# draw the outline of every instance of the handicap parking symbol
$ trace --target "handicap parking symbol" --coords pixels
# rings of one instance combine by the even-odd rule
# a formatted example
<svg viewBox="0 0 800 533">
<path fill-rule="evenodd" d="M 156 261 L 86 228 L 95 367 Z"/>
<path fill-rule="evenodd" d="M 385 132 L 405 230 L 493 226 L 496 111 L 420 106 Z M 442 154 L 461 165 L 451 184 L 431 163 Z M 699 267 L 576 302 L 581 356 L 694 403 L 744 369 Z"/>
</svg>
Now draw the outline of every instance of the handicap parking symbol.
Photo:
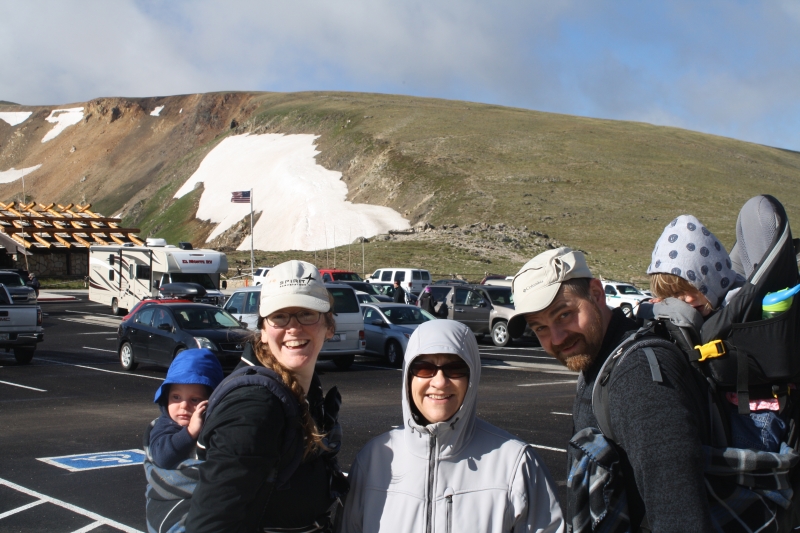
<svg viewBox="0 0 800 533">
<path fill-rule="evenodd" d="M 78 454 L 58 457 L 38 458 L 38 460 L 67 470 L 73 472 L 133 465 L 142 465 L 146 454 L 141 450 L 134 449 L 130 450 Z"/>
</svg>

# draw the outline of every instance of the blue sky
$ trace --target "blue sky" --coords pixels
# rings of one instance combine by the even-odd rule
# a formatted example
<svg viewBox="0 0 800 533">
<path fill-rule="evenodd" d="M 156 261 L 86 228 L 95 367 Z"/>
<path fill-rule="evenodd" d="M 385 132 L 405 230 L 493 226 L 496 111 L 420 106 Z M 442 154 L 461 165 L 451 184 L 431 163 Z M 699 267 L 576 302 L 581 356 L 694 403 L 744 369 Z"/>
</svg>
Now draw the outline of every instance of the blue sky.
<svg viewBox="0 0 800 533">
<path fill-rule="evenodd" d="M 30 1 L 0 0 L 0 99 L 27 104 L 65 104 L 105 96 L 151 96 L 225 90 L 297 91 L 302 90 L 337 90 L 392 93 L 475 101 L 569 114 L 676 126 L 800 151 L 800 1 L 674 0 L 667 2 L 623 0 L 518 0 L 514 1 L 436 0 L 296 0 L 292 2 L 253 0 L 123 0 Z"/>
</svg>

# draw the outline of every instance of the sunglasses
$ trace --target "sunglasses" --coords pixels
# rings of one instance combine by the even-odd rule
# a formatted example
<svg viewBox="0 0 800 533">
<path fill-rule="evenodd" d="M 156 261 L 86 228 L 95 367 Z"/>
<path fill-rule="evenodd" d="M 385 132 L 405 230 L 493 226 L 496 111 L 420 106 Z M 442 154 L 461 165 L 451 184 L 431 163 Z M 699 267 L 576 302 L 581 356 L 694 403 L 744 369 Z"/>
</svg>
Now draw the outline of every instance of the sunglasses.
<svg viewBox="0 0 800 533">
<path fill-rule="evenodd" d="M 322 313 L 311 310 L 303 310 L 296 313 L 277 312 L 273 313 L 266 317 L 266 321 L 270 326 L 278 328 L 283 328 L 287 326 L 291 320 L 292 317 L 295 317 L 298 323 L 302 325 L 312 325 L 318 323 L 321 317 Z"/>
<path fill-rule="evenodd" d="M 410 373 L 416 377 L 427 379 L 428 378 L 434 378 L 440 369 L 446 377 L 450 379 L 454 379 L 469 376 L 470 372 L 469 367 L 465 361 L 456 361 L 440 366 L 434 364 L 426 361 L 413 361 L 409 367 Z"/>
</svg>

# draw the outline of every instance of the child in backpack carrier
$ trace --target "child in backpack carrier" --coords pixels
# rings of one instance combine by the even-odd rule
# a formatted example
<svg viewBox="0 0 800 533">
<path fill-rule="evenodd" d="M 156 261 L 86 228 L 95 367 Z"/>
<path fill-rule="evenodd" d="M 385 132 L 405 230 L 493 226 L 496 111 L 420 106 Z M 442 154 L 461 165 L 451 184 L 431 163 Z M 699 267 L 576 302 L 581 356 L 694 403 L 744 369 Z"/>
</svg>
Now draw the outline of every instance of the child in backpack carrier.
<svg viewBox="0 0 800 533">
<path fill-rule="evenodd" d="M 647 272 L 650 277 L 651 289 L 656 298 L 653 303 L 666 298 L 676 298 L 694 307 L 704 319 L 726 304 L 746 280 L 733 270 L 730 257 L 722 244 L 695 216 L 681 215 L 667 225 L 655 246 Z M 727 397 L 731 424 L 732 447 L 749 448 L 777 453 L 786 431 L 786 423 L 775 413 L 780 409 L 777 401 L 752 401 L 750 415 L 740 415 L 737 408 L 738 400 L 735 393 L 728 393 Z"/>
<path fill-rule="evenodd" d="M 196 448 L 197 439 L 202 428 L 205 410 L 211 393 L 223 379 L 223 370 L 216 356 L 208 349 L 190 349 L 179 353 L 172 362 L 163 383 L 156 392 L 154 402 L 160 405 L 161 416 L 152 422 L 145 433 L 144 444 L 146 456 L 144 465 L 148 483 L 146 494 L 147 502 L 146 513 L 149 532 L 174 532 L 183 531 L 183 521 L 189 508 L 191 495 L 198 479 Z"/>
</svg>

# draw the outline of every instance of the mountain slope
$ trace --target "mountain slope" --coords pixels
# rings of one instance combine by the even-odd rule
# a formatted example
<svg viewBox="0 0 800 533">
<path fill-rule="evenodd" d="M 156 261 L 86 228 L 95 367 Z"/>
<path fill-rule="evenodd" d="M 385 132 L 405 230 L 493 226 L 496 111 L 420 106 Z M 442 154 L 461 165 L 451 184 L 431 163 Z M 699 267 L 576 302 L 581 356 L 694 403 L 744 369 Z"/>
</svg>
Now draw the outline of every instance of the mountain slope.
<svg viewBox="0 0 800 533">
<path fill-rule="evenodd" d="M 665 224 L 680 213 L 694 213 L 731 248 L 738 209 L 751 195 L 772 193 L 784 203 L 792 221 L 800 217 L 800 154 L 706 134 L 639 123 L 592 119 L 464 102 L 386 95 L 343 93 L 218 93 L 141 99 L 107 98 L 56 107 L 0 106 L 0 111 L 34 111 L 29 119 L 13 128 L 0 120 L 0 171 L 43 165 L 25 178 L 26 192 L 41 201 L 91 201 L 99 212 L 123 214 L 126 224 L 142 228 L 144 233 L 176 235 L 201 243 L 213 228 L 193 218 L 196 198 L 179 204 L 171 198 L 212 148 L 226 136 L 250 133 L 317 134 L 318 164 L 341 173 L 351 202 L 389 206 L 404 215 L 413 225 L 424 221 L 433 225 L 503 224 L 538 232 L 590 253 L 590 265 L 607 276 L 641 279 L 653 245 Z M 45 144 L 40 141 L 51 125 L 45 120 L 53 110 L 84 106 L 84 119 Z M 514 238 L 507 245 L 515 258 L 491 264 L 508 271 L 519 267 L 519 257 L 536 253 L 537 246 Z M 20 182 L 0 184 L 0 198 L 10 199 L 21 191 Z M 399 261 L 414 262 L 413 247 L 404 246 Z M 487 268 L 477 256 L 476 272 Z M 442 231 L 443 244 L 453 240 Z M 159 117 L 150 112 L 163 105 Z"/>
</svg>

